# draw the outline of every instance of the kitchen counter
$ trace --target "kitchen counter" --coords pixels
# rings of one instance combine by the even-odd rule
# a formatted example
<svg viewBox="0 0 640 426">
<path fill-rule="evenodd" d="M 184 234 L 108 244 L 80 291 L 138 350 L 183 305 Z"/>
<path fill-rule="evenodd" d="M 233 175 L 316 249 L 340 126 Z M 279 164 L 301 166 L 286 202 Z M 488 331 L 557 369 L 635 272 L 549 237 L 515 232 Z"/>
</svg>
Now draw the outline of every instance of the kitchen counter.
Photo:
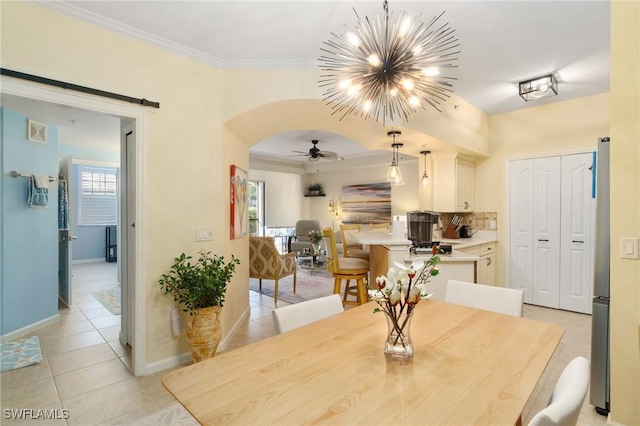
<svg viewBox="0 0 640 426">
<path fill-rule="evenodd" d="M 489 243 L 493 243 L 497 242 L 497 233 L 494 231 L 479 231 L 470 238 L 451 239 L 445 238 L 439 238 L 436 236 L 434 236 L 434 240 L 440 241 L 442 243 L 447 244 L 451 244 L 454 251 L 484 244 Z"/>
<path fill-rule="evenodd" d="M 440 263 L 463 262 L 472 262 L 479 261 L 481 257 L 474 255 L 468 254 L 464 252 L 453 250 L 451 254 L 437 254 L 440 258 Z M 432 256 L 429 254 L 411 254 L 404 260 L 407 262 L 412 262 L 414 259 L 419 258 L 429 259 Z"/>
<path fill-rule="evenodd" d="M 360 244 L 365 245 L 376 245 L 399 246 L 409 247 L 412 242 L 403 236 L 398 236 L 392 233 L 376 232 L 359 232 L 352 234 L 353 238 Z"/>
<path fill-rule="evenodd" d="M 454 250 L 450 255 L 439 254 L 440 260 L 438 264 L 439 274 L 430 278 L 427 288 L 427 293 L 433 293 L 433 299 L 445 301 L 447 282 L 451 279 L 469 282 L 475 282 L 477 263 L 481 258 L 477 256 Z M 432 256 L 429 254 L 421 254 L 419 255 L 410 255 L 405 260 L 408 264 L 417 258 L 423 258 L 426 260 Z"/>
</svg>

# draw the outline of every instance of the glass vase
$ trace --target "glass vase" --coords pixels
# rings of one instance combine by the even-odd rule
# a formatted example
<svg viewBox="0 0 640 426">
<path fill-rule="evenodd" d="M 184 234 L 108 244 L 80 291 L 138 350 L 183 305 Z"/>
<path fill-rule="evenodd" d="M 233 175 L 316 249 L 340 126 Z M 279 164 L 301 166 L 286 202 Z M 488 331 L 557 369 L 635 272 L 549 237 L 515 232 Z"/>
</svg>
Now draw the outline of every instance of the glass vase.
<svg viewBox="0 0 640 426">
<path fill-rule="evenodd" d="M 386 317 L 388 329 L 384 352 L 392 355 L 413 356 L 414 352 L 410 333 L 412 317 L 412 312 L 408 314 L 402 312 L 396 320 L 389 315 L 385 315 Z"/>
<path fill-rule="evenodd" d="M 313 254 L 316 255 L 320 253 L 320 242 L 314 242 L 313 245 Z"/>
</svg>

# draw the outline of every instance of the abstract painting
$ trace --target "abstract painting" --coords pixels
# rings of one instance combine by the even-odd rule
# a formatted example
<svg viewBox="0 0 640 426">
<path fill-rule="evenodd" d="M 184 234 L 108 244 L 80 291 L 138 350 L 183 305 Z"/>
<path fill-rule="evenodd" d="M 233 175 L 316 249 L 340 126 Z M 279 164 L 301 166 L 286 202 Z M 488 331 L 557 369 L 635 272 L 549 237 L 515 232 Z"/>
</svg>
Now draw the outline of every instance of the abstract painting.
<svg viewBox="0 0 640 426">
<path fill-rule="evenodd" d="M 247 172 L 235 165 L 231 165 L 230 172 L 230 234 L 230 238 L 233 239 L 247 235 L 248 227 L 248 183 Z"/>
<path fill-rule="evenodd" d="M 366 224 L 373 223 L 391 223 L 391 183 L 385 182 L 383 183 L 376 183 L 352 185 L 342 185 L 341 204 L 342 223 Z"/>
</svg>

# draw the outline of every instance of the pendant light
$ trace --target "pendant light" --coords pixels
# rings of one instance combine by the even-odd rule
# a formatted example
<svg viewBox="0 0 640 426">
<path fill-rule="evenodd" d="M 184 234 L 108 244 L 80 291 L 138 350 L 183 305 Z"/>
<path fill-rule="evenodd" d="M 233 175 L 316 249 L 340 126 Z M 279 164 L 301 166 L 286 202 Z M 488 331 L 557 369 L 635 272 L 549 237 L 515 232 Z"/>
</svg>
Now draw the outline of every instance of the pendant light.
<svg viewBox="0 0 640 426">
<path fill-rule="evenodd" d="M 389 131 L 386 135 L 393 137 L 393 141 L 392 146 L 393 155 L 392 162 L 388 170 L 387 177 L 387 181 L 393 185 L 398 186 L 404 185 L 404 182 L 401 171 L 398 164 L 398 149 L 404 145 L 396 142 L 396 137 L 402 133 L 399 131 Z"/>
<path fill-rule="evenodd" d="M 427 172 L 427 155 L 431 153 L 431 151 L 427 150 L 422 150 L 424 151 L 420 151 L 420 154 L 424 156 L 424 171 L 421 180 L 422 186 L 426 187 L 429 183 L 429 178 Z"/>
</svg>

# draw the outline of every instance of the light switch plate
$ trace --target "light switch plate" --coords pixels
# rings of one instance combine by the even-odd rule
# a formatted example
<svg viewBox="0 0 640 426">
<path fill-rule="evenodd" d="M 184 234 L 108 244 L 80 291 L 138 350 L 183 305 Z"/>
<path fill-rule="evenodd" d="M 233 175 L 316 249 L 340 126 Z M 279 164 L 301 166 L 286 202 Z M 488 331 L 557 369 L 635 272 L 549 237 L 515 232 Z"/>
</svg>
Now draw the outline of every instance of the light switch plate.
<svg viewBox="0 0 640 426">
<path fill-rule="evenodd" d="M 639 239 L 636 237 L 620 237 L 620 258 L 625 259 L 630 259 L 639 260 L 639 251 L 638 253 L 639 245 Z"/>
<path fill-rule="evenodd" d="M 211 228 L 196 228 L 196 241 L 212 241 L 213 239 L 213 229 Z"/>
</svg>

